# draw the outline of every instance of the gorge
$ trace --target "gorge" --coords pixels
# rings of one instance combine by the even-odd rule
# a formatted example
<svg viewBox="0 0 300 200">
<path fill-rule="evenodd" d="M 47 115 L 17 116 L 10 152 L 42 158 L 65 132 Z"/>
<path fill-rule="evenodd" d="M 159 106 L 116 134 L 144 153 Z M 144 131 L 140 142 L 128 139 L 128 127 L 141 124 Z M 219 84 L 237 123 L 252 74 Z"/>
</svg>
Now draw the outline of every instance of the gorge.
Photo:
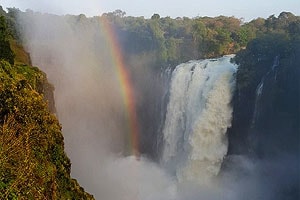
<svg viewBox="0 0 300 200">
<path fill-rule="evenodd" d="M 97 199 L 140 199 L 144 200 L 161 199 L 216 199 L 299 199 L 299 126 L 300 60 L 299 19 L 286 13 L 281 14 L 271 31 L 266 30 L 258 24 L 259 31 L 267 31 L 265 35 L 249 39 L 245 48 L 237 47 L 241 38 L 234 40 L 229 46 L 236 41 L 236 55 L 223 55 L 232 51 L 225 43 L 209 51 L 196 51 L 196 42 L 203 44 L 212 44 L 199 36 L 190 40 L 188 35 L 167 51 L 168 58 L 164 57 L 165 49 L 175 37 L 164 40 L 158 34 L 144 49 L 138 44 L 147 43 L 149 38 L 136 36 L 134 43 L 130 44 L 131 30 L 123 29 L 117 26 L 123 18 L 116 18 L 114 22 L 82 16 L 59 16 L 28 11 L 17 13 L 19 35 L 26 49 L 30 54 L 31 62 L 46 73 L 50 82 L 54 85 L 54 97 L 57 117 L 62 125 L 66 151 L 72 163 L 72 174 L 85 189 Z M 271 32 L 284 21 L 292 31 L 286 35 Z M 163 22 L 150 19 L 149 25 L 153 30 Z M 195 27 L 202 28 L 202 22 L 195 21 Z M 233 32 L 230 37 L 238 38 L 238 32 Z M 138 138 L 132 131 L 138 132 Z M 199 60 L 191 60 L 194 56 Z M 135 110 L 128 105 L 134 105 Z M 178 50 L 172 54 L 171 50 Z"/>
</svg>

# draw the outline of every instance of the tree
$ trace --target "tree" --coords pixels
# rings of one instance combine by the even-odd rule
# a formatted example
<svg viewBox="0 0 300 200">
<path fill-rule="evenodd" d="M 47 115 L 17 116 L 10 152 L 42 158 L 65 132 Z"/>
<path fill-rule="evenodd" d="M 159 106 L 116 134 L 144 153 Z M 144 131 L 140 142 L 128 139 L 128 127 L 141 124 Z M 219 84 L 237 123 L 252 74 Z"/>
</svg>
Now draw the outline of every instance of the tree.
<svg viewBox="0 0 300 200">
<path fill-rule="evenodd" d="M 0 16 L 5 16 L 6 14 L 6 12 L 4 11 L 2 6 L 0 6 Z"/>
<path fill-rule="evenodd" d="M 296 21 L 289 24 L 288 29 L 288 31 L 291 37 L 295 38 L 299 38 L 300 40 L 300 19 Z"/>
<path fill-rule="evenodd" d="M 160 15 L 158 14 L 153 14 L 151 18 L 152 20 L 156 20 L 160 19 Z"/>
<path fill-rule="evenodd" d="M 11 49 L 9 41 L 9 35 L 7 31 L 7 27 L 5 18 L 4 16 L 0 16 L 0 59 L 4 59 L 8 61 L 10 64 L 14 64 L 14 58 L 15 56 L 12 50 Z"/>
<path fill-rule="evenodd" d="M 125 17 L 126 14 L 127 13 L 119 9 L 118 9 L 114 11 L 113 10 L 113 14 L 116 16 L 120 17 L 121 18 Z"/>
</svg>

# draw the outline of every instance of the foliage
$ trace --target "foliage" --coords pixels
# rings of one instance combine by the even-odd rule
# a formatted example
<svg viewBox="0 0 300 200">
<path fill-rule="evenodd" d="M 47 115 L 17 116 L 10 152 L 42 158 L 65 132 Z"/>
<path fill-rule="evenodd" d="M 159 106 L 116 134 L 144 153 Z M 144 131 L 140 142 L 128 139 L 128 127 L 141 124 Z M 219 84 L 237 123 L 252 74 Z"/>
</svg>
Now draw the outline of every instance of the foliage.
<svg viewBox="0 0 300 200">
<path fill-rule="evenodd" d="M 14 62 L 14 56 L 15 56 L 12 50 L 11 49 L 9 41 L 9 34 L 8 34 L 6 21 L 4 16 L 0 16 L 0 59 L 4 59 L 8 61 L 9 63 L 13 64 Z"/>
<path fill-rule="evenodd" d="M 213 18 L 209 17 L 187 18 L 179 18 L 173 19 L 169 17 L 160 17 L 159 14 L 154 14 L 149 20 L 142 17 L 128 17 L 124 15 L 120 16 L 120 12 L 105 14 L 101 17 L 106 17 L 110 23 L 116 30 L 118 38 L 122 38 L 121 43 L 126 56 L 131 56 L 136 54 L 145 53 L 151 55 L 155 52 L 158 65 L 162 65 L 175 64 L 189 60 L 202 58 L 217 57 L 227 54 L 233 54 L 245 48 L 249 42 L 258 37 L 268 34 L 284 34 L 288 31 L 293 32 L 295 37 L 299 35 L 299 17 L 287 12 L 283 12 L 277 17 L 271 16 L 267 19 L 258 18 L 250 22 L 243 24 L 241 20 L 233 17 L 229 17 L 221 16 Z"/>
<path fill-rule="evenodd" d="M 85 31 L 89 30 L 92 32 L 89 40 L 95 40 L 95 44 L 98 44 L 97 40 L 99 40 L 97 31 L 94 27 L 100 27 L 100 32 L 103 27 L 101 24 L 103 21 L 114 30 L 116 38 L 120 44 L 121 49 L 127 62 L 133 62 L 129 59 L 144 57 L 148 55 L 150 59 L 155 54 L 155 62 L 154 67 L 161 67 L 174 66 L 179 63 L 194 59 L 217 57 L 227 54 L 234 54 L 245 48 L 250 41 L 265 34 L 273 33 L 284 34 L 288 31 L 293 32 L 295 37 L 299 37 L 297 33 L 299 29 L 299 17 L 287 12 L 282 12 L 278 17 L 272 16 L 266 19 L 258 18 L 247 23 L 245 23 L 240 19 L 225 16 L 188 18 L 186 17 L 173 19 L 169 17 L 162 17 L 158 14 L 153 14 L 151 18 L 126 16 L 126 12 L 117 9 L 116 11 L 105 13 L 101 16 L 97 16 L 89 18 L 82 14 L 77 16 L 68 15 L 59 17 L 64 18 L 71 23 L 75 30 L 80 32 L 84 28 Z M 22 12 L 16 9 L 9 9 L 7 15 L 8 21 L 12 24 L 17 23 L 17 14 Z M 16 38 L 19 34 L 13 26 L 9 25 L 11 32 Z M 28 10 L 25 14 L 34 15 L 41 15 Z M 60 16 L 52 16 L 56 18 Z"/>
<path fill-rule="evenodd" d="M 159 14 L 154 14 L 149 20 L 142 17 L 128 17 L 124 15 L 120 16 L 118 12 L 107 13 L 102 15 L 101 18 L 105 18 L 117 32 L 123 48 L 126 56 L 130 57 L 133 54 L 138 54 L 145 53 L 152 55 L 155 51 L 157 64 L 159 66 L 172 64 L 173 65 L 190 59 L 194 59 L 220 56 L 226 54 L 233 53 L 240 49 L 241 45 L 236 44 L 239 42 L 233 40 L 232 33 L 239 30 L 241 21 L 232 17 L 202 18 L 188 19 L 190 18 L 179 18 L 173 19 L 169 17 L 162 18 Z"/>
<path fill-rule="evenodd" d="M 37 92 L 44 86 L 40 85 L 44 82 L 45 75 L 36 68 L 23 65 L 17 65 L 13 66 L 4 61 L 0 61 L 0 166 L 0 199 L 92 199 L 92 197 L 85 193 L 78 185 L 75 181 L 70 178 L 70 162 L 64 151 L 63 137 L 61 131 L 61 127 L 54 115 L 50 113 L 41 93 Z"/>
<path fill-rule="evenodd" d="M 15 40 L 13 39 L 10 40 L 10 45 L 11 49 L 14 53 L 15 57 L 14 62 L 17 64 L 22 64 L 31 65 L 31 60 L 29 55 L 30 54 L 25 51 L 23 46 Z"/>
<path fill-rule="evenodd" d="M 18 10 L 14 9 L 9 9 L 9 13 L 5 13 L 1 6 L 0 21 L 0 199 L 93 199 L 93 197 L 85 192 L 74 179 L 70 178 L 70 161 L 64 151 L 63 137 L 61 131 L 61 127 L 58 121 L 54 115 L 55 109 L 53 99 L 53 86 L 47 81 L 46 74 L 42 72 L 36 67 L 32 67 L 29 55 L 19 43 L 16 37 L 16 18 Z"/>
<path fill-rule="evenodd" d="M 238 89 L 248 88 L 252 90 L 256 87 L 258 83 L 269 68 L 273 61 L 276 56 L 280 56 L 281 59 L 288 57 L 294 50 L 295 45 L 299 39 L 299 34 L 300 32 L 297 27 L 300 26 L 300 18 L 292 15 L 288 15 L 292 19 L 287 22 L 287 18 L 283 18 L 284 14 L 280 14 L 278 18 L 273 17 L 269 17 L 266 21 L 266 26 L 267 28 L 265 33 L 260 33 L 257 38 L 253 39 L 248 43 L 247 48 L 238 52 L 236 56 L 232 61 L 236 62 L 239 66 L 237 78 L 237 83 Z"/>
</svg>

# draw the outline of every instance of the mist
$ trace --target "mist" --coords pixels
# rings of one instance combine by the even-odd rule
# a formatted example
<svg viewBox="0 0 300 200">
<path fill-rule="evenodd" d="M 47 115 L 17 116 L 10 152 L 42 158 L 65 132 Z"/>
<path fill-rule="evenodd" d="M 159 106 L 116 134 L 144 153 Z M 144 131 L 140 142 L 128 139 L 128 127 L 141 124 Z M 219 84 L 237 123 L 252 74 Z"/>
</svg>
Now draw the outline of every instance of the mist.
<svg viewBox="0 0 300 200">
<path fill-rule="evenodd" d="M 59 17 L 55 15 L 41 14 L 26 12 L 19 15 L 24 44 L 31 56 L 33 65 L 38 66 L 46 73 L 49 80 L 55 87 L 54 96 L 58 119 L 62 125 L 65 142 L 65 148 L 72 164 L 72 176 L 78 180 L 81 185 L 97 199 L 142 199 L 167 199 L 168 188 L 171 181 L 164 172 L 154 163 L 144 158 L 138 161 L 132 157 L 123 157 L 126 152 L 126 142 L 128 135 L 126 130 L 127 122 L 126 115 L 118 78 L 108 44 L 99 24 L 98 17 L 91 23 L 80 23 L 80 16 Z M 149 70 L 140 68 L 134 73 L 145 74 L 149 77 Z M 136 93 L 137 99 L 142 99 L 142 96 Z"/>
<path fill-rule="evenodd" d="M 294 163 L 295 158 L 284 155 L 279 157 L 285 159 L 266 160 L 254 159 L 243 156 L 231 156 L 226 159 L 223 172 L 209 183 L 202 184 L 191 182 L 180 182 L 158 163 L 144 157 L 139 160 L 132 156 L 126 156 L 126 140 L 128 136 L 126 130 L 126 111 L 121 94 L 119 82 L 111 55 L 109 51 L 110 47 L 103 33 L 97 17 L 85 22 L 85 16 L 60 16 L 27 12 L 20 14 L 20 28 L 25 46 L 30 54 L 33 64 L 42 69 L 47 75 L 49 80 L 55 87 L 54 95 L 58 119 L 62 125 L 65 142 L 65 148 L 72 164 L 72 176 L 77 179 L 82 186 L 97 199 L 114 200 L 118 199 L 127 200 L 137 199 L 146 200 L 194 200 L 198 199 L 205 200 L 273 199 L 277 198 L 274 191 L 279 190 L 284 186 L 298 181 L 297 176 L 299 164 Z M 141 107 L 146 106 L 142 103 L 145 98 L 140 91 L 149 90 L 149 84 L 152 80 L 156 80 L 155 74 L 140 60 L 132 64 L 131 74 L 138 83 L 135 92 L 137 105 Z M 164 86 L 156 85 L 154 91 L 162 91 Z M 149 105 L 149 109 L 153 109 L 153 105 Z"/>
<path fill-rule="evenodd" d="M 33 13 L 24 13 L 24 16 L 20 16 L 21 24 L 24 25 L 24 40 L 27 48 L 30 53 L 33 64 L 38 66 L 47 74 L 49 81 L 56 87 L 54 92 L 57 115 L 62 125 L 65 139 L 65 145 L 66 151 L 72 162 L 72 175 L 78 179 L 80 183 L 84 185 L 88 188 L 93 188 L 95 173 L 103 166 L 106 161 L 107 155 L 113 152 L 117 153 L 122 150 L 123 140 L 122 129 L 124 126 L 124 110 L 120 91 L 116 75 L 109 59 L 104 59 L 106 55 L 105 51 L 108 47 L 104 45 L 97 48 L 96 44 L 91 41 L 95 34 L 101 34 L 94 29 L 90 30 L 83 27 L 76 26 L 72 27 L 71 22 L 66 19 L 52 15 L 36 15 Z M 101 58 L 97 55 L 103 55 Z"/>
</svg>

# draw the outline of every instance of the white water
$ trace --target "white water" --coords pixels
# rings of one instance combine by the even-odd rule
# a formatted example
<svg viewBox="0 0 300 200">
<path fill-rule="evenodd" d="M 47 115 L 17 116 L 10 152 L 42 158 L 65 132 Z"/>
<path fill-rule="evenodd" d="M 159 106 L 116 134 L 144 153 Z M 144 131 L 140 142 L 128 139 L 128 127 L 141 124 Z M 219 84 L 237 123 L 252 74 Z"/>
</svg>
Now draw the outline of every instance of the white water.
<svg viewBox="0 0 300 200">
<path fill-rule="evenodd" d="M 261 82 L 259 84 L 256 89 L 256 93 L 255 102 L 253 115 L 252 120 L 251 126 L 254 127 L 254 126 L 256 122 L 259 117 L 259 112 L 258 105 L 259 101 L 260 101 L 264 86 L 264 78 L 262 78 Z"/>
<path fill-rule="evenodd" d="M 180 182 L 185 181 L 189 181 L 198 182 L 202 184 L 208 182 L 213 177 L 217 175 L 220 169 L 222 161 L 227 152 L 227 138 L 225 134 L 228 127 L 231 127 L 232 109 L 230 104 L 235 83 L 234 75 L 236 71 L 236 66 L 229 61 L 234 56 L 224 56 L 223 58 L 198 61 L 193 61 L 177 66 L 172 75 L 170 94 L 170 100 L 167 108 L 167 112 L 165 124 L 163 131 L 164 137 L 164 148 L 161 162 Z"/>
<path fill-rule="evenodd" d="M 270 69 L 262 78 L 256 89 L 256 94 L 255 99 L 254 110 L 251 125 L 252 129 L 254 127 L 256 123 L 259 118 L 260 114 L 259 109 L 259 104 L 264 88 L 264 86 L 266 79 L 272 78 L 275 82 L 277 79 L 277 77 L 279 65 L 279 56 L 276 56 L 274 59 L 273 64 Z M 274 75 L 270 77 L 273 73 Z"/>
</svg>

